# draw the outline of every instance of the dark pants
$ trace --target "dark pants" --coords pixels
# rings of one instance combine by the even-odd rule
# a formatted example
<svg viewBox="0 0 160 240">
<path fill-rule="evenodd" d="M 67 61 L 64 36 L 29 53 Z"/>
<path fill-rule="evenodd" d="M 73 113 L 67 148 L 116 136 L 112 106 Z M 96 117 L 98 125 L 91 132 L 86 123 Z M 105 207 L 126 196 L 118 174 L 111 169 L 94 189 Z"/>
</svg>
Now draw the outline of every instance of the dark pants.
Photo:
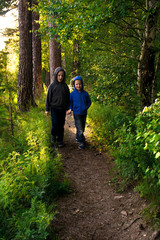
<svg viewBox="0 0 160 240">
<path fill-rule="evenodd" d="M 64 126 L 65 122 L 66 110 L 62 109 L 51 108 L 51 120 L 52 124 L 51 133 L 54 139 L 56 140 L 56 136 L 58 142 L 62 142 L 63 141 L 64 133 Z"/>
<path fill-rule="evenodd" d="M 85 138 L 84 134 L 83 134 L 85 130 L 86 118 L 87 114 L 84 115 L 74 114 L 74 118 L 76 129 L 76 138 L 78 141 L 79 142 L 85 143 Z"/>
</svg>

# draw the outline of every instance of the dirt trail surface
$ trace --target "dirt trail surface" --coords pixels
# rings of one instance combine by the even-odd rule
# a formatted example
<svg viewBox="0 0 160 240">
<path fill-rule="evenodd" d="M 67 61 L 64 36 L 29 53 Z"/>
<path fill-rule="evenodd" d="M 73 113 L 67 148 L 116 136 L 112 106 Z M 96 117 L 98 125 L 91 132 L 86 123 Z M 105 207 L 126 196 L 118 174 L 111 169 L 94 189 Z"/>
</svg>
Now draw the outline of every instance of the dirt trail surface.
<svg viewBox="0 0 160 240">
<path fill-rule="evenodd" d="M 71 116 L 67 116 L 65 127 L 65 147 L 58 150 L 62 154 L 62 158 L 65 171 L 71 180 L 72 193 L 57 200 L 58 213 L 54 222 L 54 226 L 58 237 L 57 239 L 66 240 L 142 240 L 147 240 L 160 239 L 156 237 L 157 233 L 152 230 L 144 221 L 141 216 L 141 212 L 145 206 L 145 201 L 139 198 L 138 194 L 133 191 L 132 189 L 123 193 L 117 193 L 110 184 L 111 176 L 109 173 L 113 166 L 113 162 L 108 153 L 100 153 L 90 145 L 87 135 L 87 128 L 85 133 L 87 144 L 85 150 L 79 150 L 76 142 L 75 144 L 75 129 L 73 119 Z"/>
</svg>

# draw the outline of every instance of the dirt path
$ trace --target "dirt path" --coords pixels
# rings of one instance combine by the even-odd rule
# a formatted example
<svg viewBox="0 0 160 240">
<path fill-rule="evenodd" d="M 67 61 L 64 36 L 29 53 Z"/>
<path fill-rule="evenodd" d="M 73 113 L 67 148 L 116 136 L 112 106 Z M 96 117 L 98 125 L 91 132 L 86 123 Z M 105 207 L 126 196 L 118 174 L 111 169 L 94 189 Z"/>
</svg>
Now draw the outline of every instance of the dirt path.
<svg viewBox="0 0 160 240">
<path fill-rule="evenodd" d="M 79 150 L 76 142 L 75 144 L 75 130 L 72 116 L 67 118 L 65 129 L 65 140 L 66 146 L 58 151 L 62 154 L 63 164 L 66 172 L 71 180 L 72 193 L 67 196 L 60 198 L 57 203 L 58 207 L 58 213 L 54 225 L 60 240 L 138 240 L 144 239 L 145 240 L 156 239 L 152 231 L 141 218 L 141 211 L 145 206 L 145 202 L 132 190 L 119 194 L 116 192 L 110 184 L 111 177 L 108 172 L 113 168 L 113 164 L 110 158 L 107 154 L 101 154 L 90 146 L 88 138 L 87 141 L 87 145 L 85 150 Z"/>
</svg>

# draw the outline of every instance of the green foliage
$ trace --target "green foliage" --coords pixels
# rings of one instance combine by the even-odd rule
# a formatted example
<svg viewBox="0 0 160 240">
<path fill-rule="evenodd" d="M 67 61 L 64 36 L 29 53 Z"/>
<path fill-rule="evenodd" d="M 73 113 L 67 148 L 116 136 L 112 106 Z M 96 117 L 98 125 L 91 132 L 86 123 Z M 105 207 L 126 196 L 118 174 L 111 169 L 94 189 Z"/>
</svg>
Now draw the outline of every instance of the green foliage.
<svg viewBox="0 0 160 240">
<path fill-rule="evenodd" d="M 14 129 L 13 122 L 15 117 L 16 119 L 16 102 L 15 97 L 17 89 L 17 75 L 18 63 L 17 54 L 16 49 L 17 51 L 17 46 L 14 41 L 9 41 L 5 49 L 1 52 L 0 53 L 0 115 L 1 113 L 0 123 L 1 127 L 0 132 L 0 136 L 1 136 L 5 135 L 6 137 L 11 134 L 10 133 L 14 134 Z"/>
<path fill-rule="evenodd" d="M 77 39 L 80 44 L 78 51 L 78 60 L 80 63 L 80 73 L 84 79 L 86 85 L 91 89 L 91 96 L 93 100 L 106 105 L 113 104 L 125 107 L 133 115 L 138 112 L 140 108 L 139 104 L 139 100 L 137 96 L 137 68 L 141 50 L 142 41 L 144 34 L 145 20 L 149 13 L 146 8 L 144 0 L 139 2 L 135 1 L 95 1 L 86 0 L 82 1 L 70 1 L 66 0 L 52 1 L 43 1 L 39 0 L 39 4 L 38 9 L 41 16 L 40 29 L 42 36 L 53 36 L 57 34 L 65 56 L 65 66 L 67 70 L 67 74 L 71 77 L 74 56 L 73 49 L 73 41 Z M 157 54 L 159 51 L 159 34 L 157 30 L 156 50 Z M 48 28 L 48 20 L 55 24 L 55 27 Z M 159 92 L 159 84 L 156 85 Z M 159 73 L 157 73 L 157 78 L 158 80 Z"/>
<path fill-rule="evenodd" d="M 11 6 L 12 4 L 16 2 L 16 0 L 1 0 L 0 3 L 0 15 L 4 14 L 6 12 L 6 8 L 12 7 Z"/>
<path fill-rule="evenodd" d="M 136 191 L 140 191 L 140 195 L 148 199 L 156 204 L 159 204 L 160 196 L 160 126 L 160 100 L 158 99 L 149 107 L 145 107 L 143 111 L 138 114 L 134 119 L 129 119 L 122 111 L 118 106 L 109 107 L 93 103 L 89 111 L 88 117 L 90 124 L 93 129 L 92 135 L 92 139 L 95 143 L 101 150 L 105 145 L 105 148 L 109 147 L 111 154 L 115 157 L 115 161 L 117 168 L 121 174 L 122 178 L 129 182 L 133 181 L 134 183 L 137 182 Z"/>
<path fill-rule="evenodd" d="M 112 106 L 105 106 L 101 105 L 98 103 L 92 103 L 92 104 L 88 112 L 88 120 L 90 124 L 93 129 L 93 134 L 92 132 L 91 137 L 92 141 L 102 149 L 105 146 L 107 146 L 112 144 L 115 138 L 114 133 L 115 130 L 120 128 L 123 125 L 124 121 L 128 121 L 123 111 L 120 111 L 118 107 L 114 105 Z"/>
<path fill-rule="evenodd" d="M 142 173 L 138 167 L 138 162 L 144 161 L 148 158 L 148 154 L 143 150 L 143 146 L 140 142 L 136 141 L 134 124 L 130 123 L 131 124 L 123 124 L 120 129 L 119 129 L 114 132 L 115 136 L 115 140 L 112 145 L 112 154 L 114 155 L 116 164 L 123 177 L 129 180 L 129 179 L 136 180 L 140 177 Z"/>
<path fill-rule="evenodd" d="M 94 74 L 94 82 L 92 77 L 90 76 L 87 78 L 92 79 L 93 84 L 90 89 L 90 94 L 93 100 L 98 102 L 104 105 L 118 105 L 122 108 L 129 112 L 132 116 L 133 115 L 137 112 L 138 108 L 137 107 L 137 98 L 135 93 L 136 85 L 134 81 L 135 75 L 132 71 L 134 68 L 133 61 L 132 64 L 128 62 L 128 66 L 126 62 L 122 63 L 123 64 L 117 63 L 117 59 L 114 59 L 112 63 L 111 61 L 111 57 L 106 66 L 104 66 L 104 63 L 103 58 L 99 58 L 99 63 L 96 62 L 92 67 L 96 66 L 95 69 L 87 70 L 92 74 Z M 103 65 L 103 70 L 102 68 Z"/>
<path fill-rule="evenodd" d="M 160 103 L 159 99 L 157 99 L 154 104 L 149 107 L 145 107 L 143 110 L 143 112 L 139 114 L 137 118 L 135 119 L 137 128 L 137 139 L 139 139 L 143 142 L 145 143 L 144 149 L 149 151 L 152 155 L 153 153 L 155 157 L 155 159 L 159 160 L 160 158 L 160 111 L 159 113 L 160 107 Z"/>
<path fill-rule="evenodd" d="M 69 191 L 69 181 L 65 175 L 64 177 L 61 157 L 55 149 L 52 153 L 48 133 L 50 130 L 50 123 L 42 111 L 41 108 L 36 108 L 25 114 L 21 115 L 17 118 L 17 126 L 14 137 L 10 137 L 10 139 L 0 139 L 5 149 L 5 155 L 3 152 L 3 148 L 0 149 L 0 154 L 1 158 L 0 165 L 0 220 L 1 224 L 0 237 L 7 240 L 12 239 L 48 239 L 50 221 L 54 218 L 56 212 L 53 204 L 54 200 L 58 195 L 63 194 Z M 50 206 L 52 203 L 52 209 Z"/>
<path fill-rule="evenodd" d="M 152 203 L 145 209 L 144 209 L 143 213 L 144 219 L 145 217 L 146 222 L 150 223 L 151 226 L 152 224 L 153 229 L 154 229 L 158 230 L 160 226 L 160 219 L 159 204 Z"/>
<path fill-rule="evenodd" d="M 143 174 L 144 174 L 143 180 L 147 186 L 147 187 L 142 186 L 142 183 L 138 188 L 136 188 L 140 190 L 142 197 L 143 195 L 157 202 L 159 202 L 160 197 L 159 194 L 157 194 L 160 190 L 160 99 L 157 99 L 154 104 L 153 104 L 149 107 L 145 107 L 142 113 L 139 114 L 135 120 L 136 127 L 137 131 L 136 132 L 137 134 L 136 141 L 138 141 L 142 144 L 144 151 L 148 153 L 150 161 L 149 162 L 148 160 L 146 165 L 146 160 L 144 161 L 140 161 L 138 167 L 143 170 Z"/>
<path fill-rule="evenodd" d="M 47 239 L 47 229 L 50 224 L 50 221 L 53 220 L 54 215 L 52 214 L 48 214 L 46 210 L 45 204 L 40 201 L 38 201 L 37 202 L 36 197 L 32 199 L 31 203 L 31 207 L 27 210 L 18 216 L 17 220 L 13 218 L 13 222 L 15 221 L 17 229 L 17 233 L 15 239 L 14 237 L 15 240 L 22 239 L 26 240 L 30 239 L 34 239 L 41 240 Z"/>
<path fill-rule="evenodd" d="M 116 158 L 116 162 L 120 170 L 125 177 L 130 178 L 136 180 L 140 180 L 136 189 L 140 191 L 141 196 L 144 196 L 150 200 L 158 202 L 160 197 L 158 193 L 160 189 L 160 176 L 159 171 L 160 167 L 159 160 L 159 156 L 160 126 L 159 121 L 160 117 L 159 112 L 160 108 L 159 101 L 158 99 L 153 105 L 149 107 L 145 107 L 143 111 L 138 114 L 134 121 L 127 126 L 123 126 L 115 135 L 119 136 L 114 144 L 114 155 Z"/>
</svg>

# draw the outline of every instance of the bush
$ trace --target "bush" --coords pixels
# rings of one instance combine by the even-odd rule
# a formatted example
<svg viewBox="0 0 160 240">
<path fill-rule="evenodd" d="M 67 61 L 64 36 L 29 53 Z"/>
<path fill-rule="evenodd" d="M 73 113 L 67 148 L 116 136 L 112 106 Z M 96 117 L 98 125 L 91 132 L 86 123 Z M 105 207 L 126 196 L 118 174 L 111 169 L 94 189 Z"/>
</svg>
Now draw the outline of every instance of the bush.
<svg viewBox="0 0 160 240">
<path fill-rule="evenodd" d="M 159 202 L 160 196 L 160 99 L 157 99 L 154 104 L 149 107 L 145 107 L 142 113 L 141 113 L 136 117 L 135 121 L 136 129 L 137 129 L 136 133 L 137 135 L 136 140 L 142 144 L 143 146 L 144 151 L 148 153 L 148 159 L 144 159 L 138 162 L 138 165 L 141 170 L 142 168 L 143 174 L 144 187 L 142 183 L 137 189 L 141 190 L 140 191 L 141 195 L 147 197 L 153 201 L 155 201 Z"/>
<path fill-rule="evenodd" d="M 88 115 L 88 121 L 93 131 L 90 137 L 91 137 L 92 142 L 101 149 L 105 148 L 113 143 L 115 139 L 115 135 L 114 134 L 115 130 L 121 127 L 124 123 L 124 122 L 128 122 L 128 119 L 122 110 L 120 111 L 118 107 L 116 106 L 108 106 L 102 105 L 98 103 L 92 103 L 91 107 L 89 108 Z"/>
<path fill-rule="evenodd" d="M 138 180 L 138 185 L 136 188 L 140 193 L 140 195 L 152 201 L 159 201 L 160 197 L 160 150 L 160 102 L 158 99 L 153 105 L 149 107 L 145 107 L 143 111 L 138 114 L 134 120 L 130 125 L 125 126 L 116 132 L 117 138 L 113 145 L 114 153 L 116 163 L 124 177 L 129 178 L 133 180 Z"/>
<path fill-rule="evenodd" d="M 93 130 L 92 129 L 91 139 L 100 150 L 104 147 L 105 149 L 109 148 L 110 152 L 115 158 L 116 166 L 121 174 L 122 178 L 126 180 L 126 182 L 137 182 L 136 190 L 140 192 L 140 195 L 150 200 L 158 203 L 160 199 L 160 99 L 157 99 L 154 104 L 149 107 L 145 107 L 143 111 L 138 114 L 133 120 L 128 118 L 128 116 L 117 106 L 103 106 L 94 102 L 88 112 L 88 120 Z"/>
<path fill-rule="evenodd" d="M 136 140 L 136 135 L 134 123 L 133 122 L 127 125 L 125 124 L 124 123 L 123 127 L 114 132 L 116 141 L 115 140 L 111 147 L 111 152 L 114 157 L 115 157 L 115 161 L 118 169 L 122 176 L 123 177 L 127 180 L 138 180 L 141 175 L 143 174 L 142 169 L 140 170 L 138 164 L 144 159 L 148 159 L 148 153 L 144 151 L 143 146 L 140 142 Z"/>
<path fill-rule="evenodd" d="M 49 234 L 49 227 L 51 219 L 55 216 L 56 211 L 54 203 L 54 199 L 61 194 L 69 191 L 69 180 L 64 176 L 61 157 L 55 149 L 52 153 L 50 146 L 50 141 L 48 133 L 50 132 L 50 122 L 42 112 L 37 108 L 27 113 L 20 116 L 17 122 L 17 130 L 15 136 L 10 138 L 7 143 L 5 139 L 1 139 L 4 147 L 6 146 L 5 154 L 1 154 L 0 169 L 0 219 L 1 225 L 0 234 L 0 238 L 9 240 L 10 239 L 34 239 L 38 240 L 42 239 L 46 239 Z M 51 209 L 50 205 L 54 206 Z"/>
</svg>

